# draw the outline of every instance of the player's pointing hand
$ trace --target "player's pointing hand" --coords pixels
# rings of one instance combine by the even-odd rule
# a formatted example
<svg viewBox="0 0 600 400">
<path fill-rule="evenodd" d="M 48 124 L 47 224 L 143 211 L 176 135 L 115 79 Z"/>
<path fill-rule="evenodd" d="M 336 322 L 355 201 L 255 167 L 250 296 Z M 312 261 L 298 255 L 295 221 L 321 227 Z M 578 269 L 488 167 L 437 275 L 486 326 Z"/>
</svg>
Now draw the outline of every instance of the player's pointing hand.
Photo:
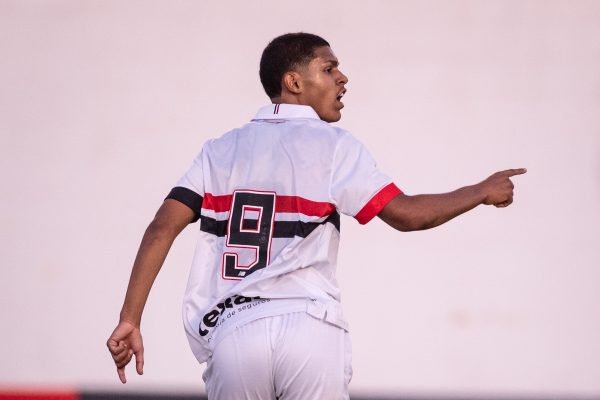
<svg viewBox="0 0 600 400">
<path fill-rule="evenodd" d="M 493 205 L 497 207 L 505 207 L 509 205 L 513 202 L 514 190 L 514 185 L 510 178 L 510 177 L 523 174 L 528 171 L 524 168 L 520 168 L 518 169 L 513 169 L 497 172 L 478 184 L 480 190 L 481 190 L 484 197 L 482 203 L 488 205 Z"/>
<path fill-rule="evenodd" d="M 117 367 L 118 376 L 122 383 L 126 383 L 125 367 L 131 360 L 134 355 L 136 359 L 136 370 L 139 375 L 143 375 L 143 366 L 144 362 L 143 357 L 144 348 L 140 329 L 132 323 L 128 321 L 121 321 L 115 329 L 106 343 L 108 348 Z"/>
</svg>

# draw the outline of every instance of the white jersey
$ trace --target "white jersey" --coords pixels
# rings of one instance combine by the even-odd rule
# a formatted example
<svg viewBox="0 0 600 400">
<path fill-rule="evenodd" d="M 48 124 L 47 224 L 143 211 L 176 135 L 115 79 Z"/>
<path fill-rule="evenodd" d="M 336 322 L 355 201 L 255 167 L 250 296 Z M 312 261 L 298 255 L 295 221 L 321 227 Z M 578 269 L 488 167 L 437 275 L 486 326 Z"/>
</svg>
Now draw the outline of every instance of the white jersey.
<svg viewBox="0 0 600 400">
<path fill-rule="evenodd" d="M 347 328 L 340 306 L 340 293 L 335 276 L 340 224 L 339 212 L 355 217 L 362 225 L 372 219 L 400 191 L 387 176 L 377 169 L 374 161 L 362 144 L 345 131 L 322 121 L 310 106 L 272 104 L 261 108 L 254 119 L 246 125 L 207 142 L 189 170 L 178 182 L 168 197 L 180 201 L 195 211 L 200 221 L 200 231 L 183 306 L 184 325 L 194 354 L 201 363 L 208 358 L 221 324 L 237 312 L 237 326 L 263 316 L 302 310 L 342 328 Z M 263 311 L 240 317 L 243 311 L 253 306 Z"/>
</svg>

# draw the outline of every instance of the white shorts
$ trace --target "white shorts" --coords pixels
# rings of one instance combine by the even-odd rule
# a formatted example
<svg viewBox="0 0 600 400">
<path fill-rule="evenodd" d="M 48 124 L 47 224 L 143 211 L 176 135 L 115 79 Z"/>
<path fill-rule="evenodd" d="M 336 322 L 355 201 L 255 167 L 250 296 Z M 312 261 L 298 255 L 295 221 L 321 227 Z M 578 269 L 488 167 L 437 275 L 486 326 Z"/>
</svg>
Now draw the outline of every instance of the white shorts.
<svg viewBox="0 0 600 400">
<path fill-rule="evenodd" d="M 305 312 L 295 312 L 269 317 L 261 318 L 239 327 L 222 339 L 216 346 L 211 357 L 207 362 L 207 368 L 203 376 L 209 400 L 349 400 L 348 387 L 352 374 L 351 363 L 351 346 L 348 333 L 343 329 L 313 317 Z"/>
</svg>

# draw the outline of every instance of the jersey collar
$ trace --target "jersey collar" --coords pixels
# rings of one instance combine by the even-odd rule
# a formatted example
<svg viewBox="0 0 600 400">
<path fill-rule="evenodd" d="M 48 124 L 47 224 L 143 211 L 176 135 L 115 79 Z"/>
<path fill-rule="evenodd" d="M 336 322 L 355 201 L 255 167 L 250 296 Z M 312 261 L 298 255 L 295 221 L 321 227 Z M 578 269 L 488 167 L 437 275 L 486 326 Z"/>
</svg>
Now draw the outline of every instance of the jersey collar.
<svg viewBox="0 0 600 400">
<path fill-rule="evenodd" d="M 288 104 L 270 104 L 260 108 L 253 120 L 289 119 L 299 118 L 320 119 L 318 115 L 312 107 L 304 105 Z"/>
</svg>

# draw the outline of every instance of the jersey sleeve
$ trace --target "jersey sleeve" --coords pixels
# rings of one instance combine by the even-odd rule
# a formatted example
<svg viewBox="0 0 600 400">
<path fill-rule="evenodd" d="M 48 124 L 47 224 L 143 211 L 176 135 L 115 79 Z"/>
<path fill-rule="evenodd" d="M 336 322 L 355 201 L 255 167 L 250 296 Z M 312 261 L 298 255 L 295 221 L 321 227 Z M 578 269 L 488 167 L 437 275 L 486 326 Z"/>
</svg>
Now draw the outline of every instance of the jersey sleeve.
<svg viewBox="0 0 600 400">
<path fill-rule="evenodd" d="M 352 216 L 361 224 L 365 224 L 377 215 L 385 206 L 391 200 L 397 195 L 403 192 L 392 182 L 391 178 L 378 169 L 374 160 L 365 147 L 347 132 L 338 143 L 333 160 L 330 194 L 334 203 L 340 212 Z"/>
<path fill-rule="evenodd" d="M 178 201 L 190 208 L 196 214 L 192 222 L 196 222 L 200 217 L 204 193 L 203 160 L 202 151 L 195 159 L 188 171 L 178 180 L 165 199 L 173 199 Z"/>
</svg>

